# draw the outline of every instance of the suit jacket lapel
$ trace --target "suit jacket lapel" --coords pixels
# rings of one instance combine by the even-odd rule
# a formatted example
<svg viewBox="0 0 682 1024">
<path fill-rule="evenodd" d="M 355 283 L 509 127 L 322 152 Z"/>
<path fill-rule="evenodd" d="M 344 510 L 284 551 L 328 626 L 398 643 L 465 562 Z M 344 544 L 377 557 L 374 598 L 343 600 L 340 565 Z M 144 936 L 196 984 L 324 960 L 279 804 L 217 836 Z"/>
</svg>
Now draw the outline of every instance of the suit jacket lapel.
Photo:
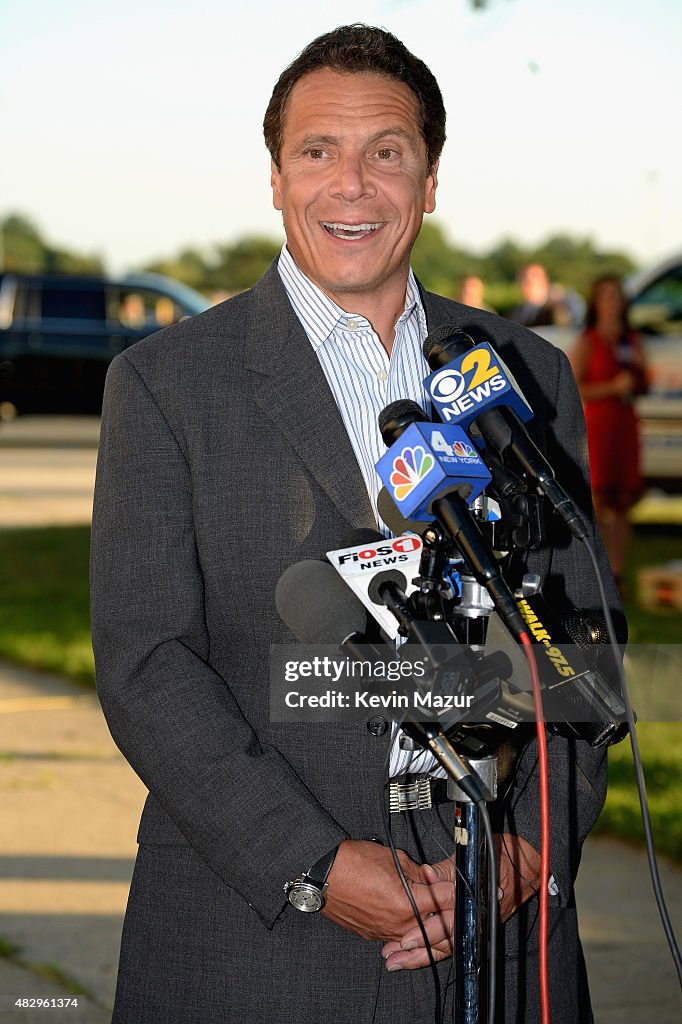
<svg viewBox="0 0 682 1024">
<path fill-rule="evenodd" d="M 266 378 L 256 396 L 256 401 L 262 413 L 272 421 L 274 429 L 284 435 L 316 480 L 353 528 L 376 526 L 363 478 L 337 406 L 317 357 L 286 295 L 274 263 L 251 292 L 246 336 L 245 366 Z"/>
</svg>

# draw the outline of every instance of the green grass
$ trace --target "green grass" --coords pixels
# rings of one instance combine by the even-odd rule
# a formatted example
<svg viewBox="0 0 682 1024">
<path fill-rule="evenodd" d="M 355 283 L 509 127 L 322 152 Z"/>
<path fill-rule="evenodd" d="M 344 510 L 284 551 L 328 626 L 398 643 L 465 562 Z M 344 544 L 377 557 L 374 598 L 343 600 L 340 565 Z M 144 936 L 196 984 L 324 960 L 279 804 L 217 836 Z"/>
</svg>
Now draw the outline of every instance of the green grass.
<svg viewBox="0 0 682 1024">
<path fill-rule="evenodd" d="M 630 642 L 638 644 L 651 643 L 682 644 L 682 611 L 669 608 L 663 608 L 651 611 L 638 608 L 635 599 L 637 591 L 637 572 L 641 569 L 652 567 L 682 558 L 682 526 L 657 527 L 643 526 L 635 530 L 629 556 L 625 582 L 627 598 L 625 604 L 628 621 Z"/>
<path fill-rule="evenodd" d="M 61 673 L 77 681 L 94 684 L 94 663 L 90 639 L 88 584 L 88 563 L 89 529 L 85 527 L 56 527 L 51 528 L 0 530 L 0 657 L 29 667 Z"/>
<path fill-rule="evenodd" d="M 650 815 L 657 852 L 682 861 L 682 788 L 679 783 L 682 778 L 682 725 L 678 723 L 661 723 L 643 722 L 636 727 L 645 774 Z M 606 803 L 594 832 L 614 835 L 637 844 L 643 843 L 643 833 L 630 743 L 626 740 L 609 750 L 609 786 Z"/>
<path fill-rule="evenodd" d="M 81 682 L 94 683 L 94 669 L 89 626 L 87 576 L 89 533 L 88 527 L 50 528 L 0 531 L 0 657 L 35 668 L 57 672 Z M 682 725 L 677 722 L 641 722 L 638 731 L 647 780 L 650 808 L 658 850 L 682 860 Z M 606 805 L 597 829 L 640 843 L 641 829 L 630 746 L 627 740 L 610 751 L 610 785 Z M 630 594 L 635 594 L 637 569 L 682 557 L 682 531 L 667 526 L 664 530 L 639 529 L 634 537 L 627 583 Z M 673 610 L 645 611 L 628 601 L 627 607 L 631 640 L 638 644 L 661 643 L 682 643 L 682 614 Z"/>
</svg>

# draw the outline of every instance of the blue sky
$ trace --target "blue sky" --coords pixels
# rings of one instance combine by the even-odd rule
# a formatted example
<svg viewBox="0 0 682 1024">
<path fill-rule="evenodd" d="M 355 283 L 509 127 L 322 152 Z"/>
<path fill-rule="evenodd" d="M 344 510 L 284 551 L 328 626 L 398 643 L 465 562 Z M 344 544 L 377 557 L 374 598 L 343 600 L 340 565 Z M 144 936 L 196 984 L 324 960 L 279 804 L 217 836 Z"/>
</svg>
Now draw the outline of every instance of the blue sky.
<svg viewBox="0 0 682 1024">
<path fill-rule="evenodd" d="M 0 10 L 0 136 L 3 153 L 0 176 L 0 215 L 15 209 L 32 216 L 55 243 L 102 253 L 113 270 L 131 267 L 189 244 L 207 245 L 256 232 L 279 236 L 281 229 L 269 195 L 269 161 L 261 137 L 262 115 L 276 76 L 309 39 L 337 24 L 359 20 L 388 27 L 432 67 L 441 84 L 448 113 L 448 139 L 441 166 L 437 217 L 454 241 L 480 252 L 506 235 L 531 244 L 558 230 L 592 236 L 600 245 L 624 248 L 643 264 L 682 247 L 682 136 L 679 129 L 679 98 L 682 93 L 682 5 L 676 0 L 580 0 L 550 4 L 543 0 L 492 0 L 489 11 L 475 13 L 467 0 L 374 0 L 265 2 L 122 0 L 116 4 L 65 0 L 4 0 Z"/>
</svg>

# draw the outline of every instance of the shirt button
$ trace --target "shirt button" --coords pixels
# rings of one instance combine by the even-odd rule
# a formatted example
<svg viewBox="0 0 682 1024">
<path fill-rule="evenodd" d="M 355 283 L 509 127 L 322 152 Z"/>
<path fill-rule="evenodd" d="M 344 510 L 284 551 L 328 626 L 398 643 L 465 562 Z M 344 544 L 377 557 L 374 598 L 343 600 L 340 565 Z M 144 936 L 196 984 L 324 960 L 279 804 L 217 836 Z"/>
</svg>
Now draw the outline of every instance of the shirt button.
<svg viewBox="0 0 682 1024">
<path fill-rule="evenodd" d="M 386 371 L 382 370 L 377 373 L 377 379 L 382 383 L 387 381 L 388 379 L 388 375 Z"/>
<path fill-rule="evenodd" d="M 388 722 L 382 717 L 378 716 L 374 716 L 367 721 L 367 728 L 371 735 L 378 737 L 384 735 L 388 728 Z"/>
<path fill-rule="evenodd" d="M 359 325 L 358 321 L 355 319 L 348 319 L 346 323 L 349 330 L 353 331 L 357 329 Z"/>
</svg>

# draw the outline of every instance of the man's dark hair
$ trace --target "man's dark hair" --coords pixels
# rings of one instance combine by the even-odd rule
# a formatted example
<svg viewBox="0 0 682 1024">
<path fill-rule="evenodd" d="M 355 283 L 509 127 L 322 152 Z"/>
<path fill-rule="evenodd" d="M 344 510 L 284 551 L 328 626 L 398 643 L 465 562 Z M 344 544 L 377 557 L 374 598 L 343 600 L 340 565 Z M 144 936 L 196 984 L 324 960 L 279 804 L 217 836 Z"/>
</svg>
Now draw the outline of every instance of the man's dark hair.
<svg viewBox="0 0 682 1024">
<path fill-rule="evenodd" d="M 279 169 L 283 126 L 289 94 L 297 81 L 310 72 L 327 68 L 343 73 L 373 73 L 400 81 L 410 88 L 417 101 L 419 112 L 419 128 L 427 148 L 428 168 L 432 169 L 442 150 L 445 139 L 445 111 L 442 96 L 436 79 L 425 63 L 411 53 L 400 40 L 386 30 L 361 24 L 339 27 L 314 39 L 285 70 L 275 85 L 263 122 L 265 142 L 276 165 Z"/>
</svg>

